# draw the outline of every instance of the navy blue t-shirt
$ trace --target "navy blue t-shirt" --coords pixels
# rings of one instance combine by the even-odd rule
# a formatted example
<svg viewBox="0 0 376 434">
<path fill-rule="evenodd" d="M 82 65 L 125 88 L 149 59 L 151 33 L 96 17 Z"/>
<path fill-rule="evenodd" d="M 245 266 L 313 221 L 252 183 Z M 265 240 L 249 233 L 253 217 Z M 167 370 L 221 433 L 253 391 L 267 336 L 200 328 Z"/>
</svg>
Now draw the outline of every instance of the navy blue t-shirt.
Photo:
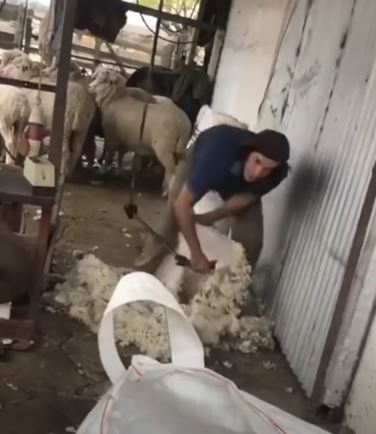
<svg viewBox="0 0 376 434">
<path fill-rule="evenodd" d="M 199 135 L 194 146 L 193 165 L 191 173 L 187 181 L 187 185 L 194 197 L 196 202 L 209 191 L 216 191 L 225 200 L 236 194 L 249 192 L 258 197 L 261 197 L 276 187 L 287 176 L 287 170 L 284 166 L 279 166 L 266 178 L 250 182 L 246 181 L 243 174 L 244 165 L 248 156 L 251 151 L 251 147 L 245 147 L 243 143 L 256 135 L 253 132 L 243 129 L 226 125 L 219 125 L 206 130 Z"/>
</svg>

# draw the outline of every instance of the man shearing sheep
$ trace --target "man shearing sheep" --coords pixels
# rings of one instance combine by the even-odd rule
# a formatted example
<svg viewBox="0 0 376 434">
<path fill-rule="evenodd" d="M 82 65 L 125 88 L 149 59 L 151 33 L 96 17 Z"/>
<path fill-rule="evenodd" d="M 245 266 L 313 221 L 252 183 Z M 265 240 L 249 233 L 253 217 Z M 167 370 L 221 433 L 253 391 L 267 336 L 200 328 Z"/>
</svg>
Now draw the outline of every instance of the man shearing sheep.
<svg viewBox="0 0 376 434">
<path fill-rule="evenodd" d="M 280 184 L 287 176 L 289 169 L 290 146 L 287 138 L 279 132 L 266 130 L 256 134 L 248 130 L 226 125 L 219 125 L 206 130 L 199 135 L 192 150 L 188 151 L 184 161 L 180 163 L 170 194 L 167 210 L 160 233 L 171 244 L 175 243 L 178 230 L 184 235 L 191 253 L 191 263 L 193 270 L 202 273 L 209 272 L 213 267 L 213 262 L 205 254 L 197 237 L 196 224 L 211 225 L 224 218 L 231 218 L 232 238 L 242 244 L 246 251 L 250 264 L 254 266 L 261 252 L 263 241 L 263 223 L 261 198 Z M 136 266 L 146 271 L 153 272 L 158 265 L 164 248 L 151 236 L 146 242 L 143 253 L 136 262 Z M 195 215 L 193 207 L 209 191 L 217 191 L 224 201 L 223 206 L 207 214 Z"/>
</svg>

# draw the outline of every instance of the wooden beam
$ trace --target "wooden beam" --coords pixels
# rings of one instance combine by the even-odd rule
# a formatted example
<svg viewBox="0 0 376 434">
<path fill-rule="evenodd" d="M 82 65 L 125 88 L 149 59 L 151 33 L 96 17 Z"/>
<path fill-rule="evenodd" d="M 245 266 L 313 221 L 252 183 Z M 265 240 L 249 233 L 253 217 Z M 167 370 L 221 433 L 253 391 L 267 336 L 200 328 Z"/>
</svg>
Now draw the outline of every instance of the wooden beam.
<svg viewBox="0 0 376 434">
<path fill-rule="evenodd" d="M 206 30 L 215 30 L 217 27 L 211 24 L 202 22 L 189 18 L 183 17 L 179 15 L 169 13 L 164 11 L 160 12 L 157 10 L 149 7 L 143 6 L 126 1 L 122 1 L 127 5 L 129 11 L 151 16 L 167 21 L 178 23 L 194 28 Z"/>
<path fill-rule="evenodd" d="M 63 16 L 62 18 L 63 24 L 60 45 L 60 51 L 58 61 L 56 88 L 53 112 L 52 125 L 51 141 L 49 153 L 50 161 L 54 164 L 56 171 L 56 177 L 60 176 L 62 158 L 63 156 L 63 135 L 65 123 L 65 113 L 67 97 L 67 90 L 69 78 L 72 43 L 75 14 L 78 0 L 64 0 Z"/>
</svg>

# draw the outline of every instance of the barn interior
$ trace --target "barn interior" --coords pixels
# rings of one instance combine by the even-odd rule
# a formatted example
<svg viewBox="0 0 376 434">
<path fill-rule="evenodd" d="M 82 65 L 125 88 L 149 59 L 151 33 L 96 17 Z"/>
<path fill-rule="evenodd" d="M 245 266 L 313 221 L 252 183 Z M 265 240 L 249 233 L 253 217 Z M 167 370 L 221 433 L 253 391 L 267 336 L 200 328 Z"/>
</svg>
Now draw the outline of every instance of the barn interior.
<svg viewBox="0 0 376 434">
<path fill-rule="evenodd" d="M 76 431 L 81 422 L 110 385 L 99 360 L 96 335 L 92 327 L 73 317 L 70 305 L 58 303 L 59 288 L 77 284 L 78 265 L 91 267 L 103 281 L 115 271 L 132 269 L 134 261 L 140 254 L 147 229 L 134 219 L 128 220 L 123 207 L 131 199 L 137 203 L 140 214 L 151 227 L 157 226 L 167 200 L 163 196 L 164 168 L 155 155 L 116 150 L 108 152 L 99 104 L 89 108 L 92 112 L 82 140 L 79 128 L 72 127 L 67 137 L 66 113 L 71 109 L 71 99 L 80 88 L 69 88 L 75 73 L 89 82 L 99 69 L 115 71 L 128 87 L 142 89 L 145 93 L 171 99 L 194 125 L 200 109 L 210 103 L 231 1 L 213 0 L 170 2 L 160 0 L 153 2 L 110 0 L 53 0 L 46 2 L 11 2 L 4 0 L 0 6 L 0 48 L 5 53 L 16 49 L 51 73 L 45 80 L 39 67 L 34 76 L 0 73 L 0 86 L 35 92 L 39 97 L 41 92 L 52 97 L 50 120 L 41 140 L 55 181 L 42 187 L 25 180 L 24 160 L 27 153 L 20 145 L 13 156 L 3 136 L 3 160 L 0 166 L 0 431 L 5 434 L 61 434 Z M 335 415 L 329 415 L 325 408 L 317 409 L 306 397 L 276 344 L 257 344 L 255 348 L 244 352 L 233 350 L 228 341 L 207 349 L 207 366 L 234 381 L 242 389 L 307 421 L 335 432 L 337 428 Z M 246 307 L 246 315 L 262 319 L 262 311 L 252 296 Z M 120 347 L 125 364 L 138 349 L 134 345 Z M 76 160 L 74 164 L 66 163 L 67 153 Z M 29 115 L 27 125 L 35 124 Z M 84 113 L 89 107 L 82 103 Z M 67 165 L 68 173 L 60 170 Z"/>
</svg>

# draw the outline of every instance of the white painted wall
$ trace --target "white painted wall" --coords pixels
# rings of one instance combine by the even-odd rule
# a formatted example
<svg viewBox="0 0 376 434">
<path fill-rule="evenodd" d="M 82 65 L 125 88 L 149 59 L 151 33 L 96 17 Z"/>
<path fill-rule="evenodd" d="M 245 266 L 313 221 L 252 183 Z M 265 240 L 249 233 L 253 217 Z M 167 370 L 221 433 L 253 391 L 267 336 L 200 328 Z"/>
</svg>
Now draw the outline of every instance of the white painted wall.
<svg viewBox="0 0 376 434">
<path fill-rule="evenodd" d="M 254 274 L 255 288 L 272 303 L 271 313 L 276 321 L 276 334 L 291 366 L 303 384 L 308 395 L 312 392 L 320 357 L 338 295 L 353 236 L 376 154 L 376 110 L 376 32 L 374 24 L 376 5 L 375 0 L 282 0 L 235 0 L 231 13 L 213 100 L 213 108 L 231 115 L 248 124 L 250 129 L 272 128 L 283 131 L 290 140 L 292 147 L 292 170 L 290 178 L 263 200 L 265 231 L 263 255 Z M 370 302 L 375 296 L 376 268 L 369 267 L 369 276 L 366 280 L 367 268 L 359 270 L 357 286 L 351 295 L 351 305 L 346 311 L 346 326 L 328 374 L 325 404 L 334 407 L 341 403 L 357 354 L 357 347 L 369 313 Z M 375 376 L 370 360 L 376 362 L 376 324 L 368 348 L 359 378 Z M 371 412 L 366 403 L 370 398 L 370 392 L 363 392 L 367 380 L 354 390 L 357 414 Z M 369 434 L 359 429 L 356 434 Z M 261 101 L 263 105 L 258 116 Z"/>
<path fill-rule="evenodd" d="M 263 98 L 268 81 L 286 12 L 286 7 L 291 0 L 234 0 L 229 19 L 225 41 L 218 71 L 212 106 L 216 110 L 229 114 L 248 124 L 250 129 L 254 129 L 257 123 L 258 109 Z"/>
<path fill-rule="evenodd" d="M 367 341 L 366 345 L 355 379 L 346 408 L 346 413 L 347 425 L 354 430 L 356 434 L 374 434 L 376 430 L 376 338 L 376 318 L 374 318 L 372 326 Z M 376 250 L 375 248 L 368 275 L 373 284 L 373 292 L 376 293 Z"/>
</svg>

